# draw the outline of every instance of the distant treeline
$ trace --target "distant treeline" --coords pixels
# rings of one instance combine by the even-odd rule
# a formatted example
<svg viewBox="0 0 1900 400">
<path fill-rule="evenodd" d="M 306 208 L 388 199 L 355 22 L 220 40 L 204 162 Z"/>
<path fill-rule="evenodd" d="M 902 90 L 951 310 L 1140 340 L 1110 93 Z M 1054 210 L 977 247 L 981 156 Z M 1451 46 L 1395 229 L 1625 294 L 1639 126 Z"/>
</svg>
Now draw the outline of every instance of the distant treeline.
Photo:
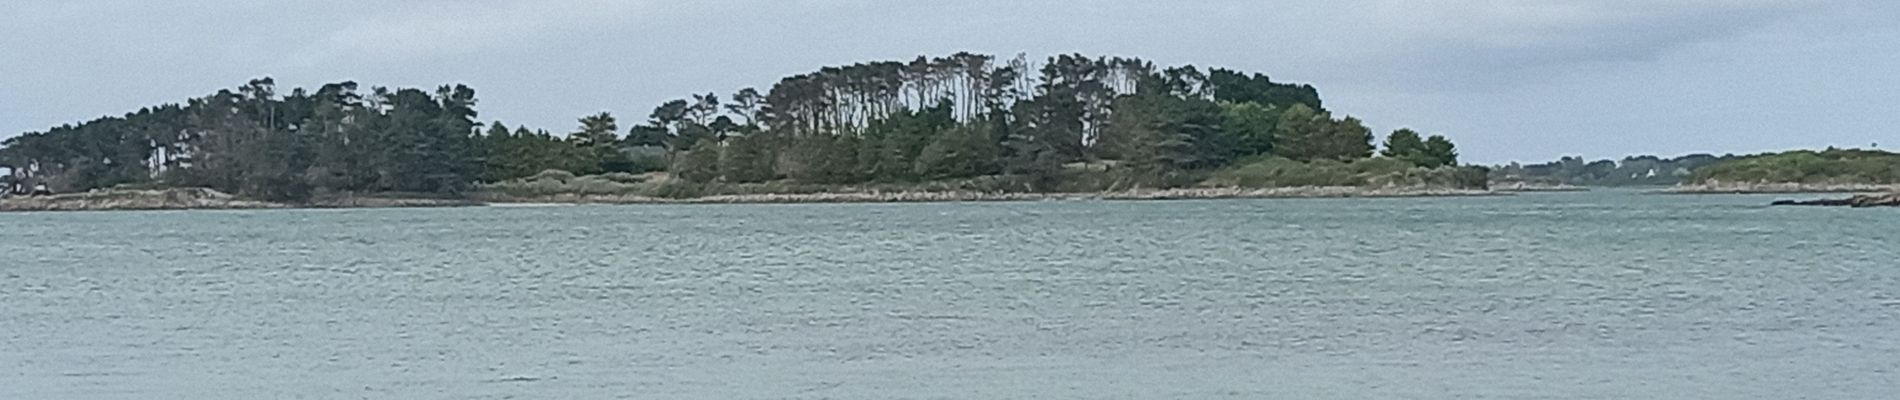
<svg viewBox="0 0 1900 400">
<path fill-rule="evenodd" d="M 1240 160 L 1274 163 L 1253 170 L 1289 174 L 1287 165 L 1338 165 L 1375 157 L 1374 133 L 1355 118 L 1335 116 L 1324 107 L 1316 88 L 1222 68 L 1160 67 L 1138 59 L 1062 55 L 1043 62 L 961 53 L 947 57 L 855 64 L 784 78 L 766 92 L 746 88 L 725 96 L 709 93 L 664 103 L 626 129 L 608 112 L 581 118 L 576 131 L 563 135 L 500 123 L 479 124 L 474 89 L 457 85 L 434 90 L 373 88 L 363 92 L 353 81 L 282 93 L 268 77 L 202 98 L 24 135 L 0 143 L 0 166 L 14 166 L 16 179 L 37 181 L 67 192 L 118 186 L 203 186 L 270 200 L 297 200 L 330 193 L 371 192 L 460 193 L 485 182 L 509 181 L 556 169 L 577 174 L 668 172 L 674 179 L 699 183 L 746 183 L 786 181 L 810 184 L 906 183 L 989 176 L 1009 177 L 1035 190 L 1056 187 L 1066 167 L 1101 167 L 1121 184 L 1154 187 L 1193 185 Z M 1456 147 L 1447 139 L 1402 129 L 1389 135 L 1377 157 L 1425 171 L 1458 166 Z M 1345 174 L 1396 170 L 1385 166 L 1338 170 Z"/>
<path fill-rule="evenodd" d="M 1697 154 L 1668 159 L 1651 156 L 1628 157 L 1619 161 L 1603 160 L 1587 162 L 1577 157 L 1566 157 L 1554 162 L 1525 165 L 1515 163 L 1491 169 L 1491 179 L 1494 183 L 1561 184 L 1584 186 L 1632 186 L 1697 184 L 1717 182 L 1740 183 L 1838 183 L 1883 184 L 1900 183 L 1900 154 L 1875 150 L 1829 148 L 1821 151 L 1802 150 L 1742 156 Z"/>
<path fill-rule="evenodd" d="M 1497 183 L 1519 183 L 1553 185 L 1596 186 L 1641 186 L 1674 185 L 1681 183 L 1699 168 L 1733 158 L 1733 155 L 1717 156 L 1705 154 L 1695 154 L 1666 159 L 1655 156 L 1633 156 L 1618 160 L 1607 160 L 1587 161 L 1579 157 L 1563 157 L 1556 161 L 1538 164 L 1512 164 L 1491 168 L 1491 180 Z"/>
</svg>

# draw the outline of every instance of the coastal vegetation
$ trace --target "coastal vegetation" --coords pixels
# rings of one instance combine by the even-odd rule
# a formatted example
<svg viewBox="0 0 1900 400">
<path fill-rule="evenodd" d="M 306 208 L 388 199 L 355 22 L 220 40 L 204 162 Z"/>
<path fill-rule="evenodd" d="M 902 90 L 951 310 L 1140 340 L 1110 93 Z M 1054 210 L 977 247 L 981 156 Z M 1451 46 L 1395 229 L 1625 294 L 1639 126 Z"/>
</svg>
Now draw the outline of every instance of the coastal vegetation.
<svg viewBox="0 0 1900 400">
<path fill-rule="evenodd" d="M 1874 150 L 1844 149 L 1829 148 L 1821 151 L 1804 150 L 1736 157 L 1696 170 L 1683 184 L 1667 191 L 1674 193 L 1801 193 L 1824 192 L 1900 192 L 1900 154 Z"/>
<path fill-rule="evenodd" d="M 1688 179 L 1694 183 L 1748 182 L 1827 184 L 1868 184 L 1873 185 L 1900 184 L 1900 154 L 1875 150 L 1845 149 L 1829 149 L 1821 151 L 1803 150 L 1738 157 L 1698 169 Z"/>
<path fill-rule="evenodd" d="M 642 121 L 625 125 L 610 112 L 580 117 L 576 130 L 561 136 L 542 129 L 479 121 L 474 90 L 457 84 L 432 90 L 376 87 L 365 91 L 352 81 L 281 92 L 268 77 L 200 98 L 19 136 L 0 143 L 0 166 L 12 167 L 14 179 L 72 192 L 119 187 L 208 188 L 250 199 L 295 203 L 365 193 L 498 198 L 566 194 L 610 194 L 676 198 L 744 194 L 874 191 L 963 191 L 989 193 L 1064 193 L 1202 188 L 1270 188 L 1296 186 L 1484 188 L 1485 170 L 1459 165 L 1456 146 L 1446 138 L 1401 128 L 1376 145 L 1374 132 L 1358 119 L 1328 111 L 1315 88 L 1222 68 L 1160 67 L 1141 59 L 1060 55 L 1042 62 L 962 53 L 944 57 L 852 64 L 784 78 L 766 91 L 742 88 L 727 96 L 698 94 L 659 105 Z"/>
<path fill-rule="evenodd" d="M 1735 158 L 1733 155 L 1717 156 L 1705 154 L 1694 154 L 1673 158 L 1663 158 L 1649 155 L 1628 157 L 1618 160 L 1607 159 L 1588 161 L 1580 157 L 1563 157 L 1557 161 L 1535 164 L 1522 164 L 1514 163 L 1492 168 L 1490 174 L 1492 185 L 1499 187 L 1609 187 L 1632 186 L 1668 186 L 1680 184 L 1691 179 L 1693 172 L 1701 168 Z"/>
<path fill-rule="evenodd" d="M 1697 154 L 1668 159 L 1651 156 L 1628 157 L 1620 161 L 1604 160 L 1586 162 L 1576 157 L 1567 157 L 1555 162 L 1528 165 L 1512 164 L 1490 169 L 1490 187 L 1503 191 L 1581 190 L 1585 187 L 1644 186 L 1669 186 L 1664 193 L 1790 193 L 1813 192 L 1871 192 L 1900 190 L 1900 154 L 1872 149 L 1849 149 L 1829 148 L 1824 150 L 1798 150 L 1741 156 Z"/>
</svg>

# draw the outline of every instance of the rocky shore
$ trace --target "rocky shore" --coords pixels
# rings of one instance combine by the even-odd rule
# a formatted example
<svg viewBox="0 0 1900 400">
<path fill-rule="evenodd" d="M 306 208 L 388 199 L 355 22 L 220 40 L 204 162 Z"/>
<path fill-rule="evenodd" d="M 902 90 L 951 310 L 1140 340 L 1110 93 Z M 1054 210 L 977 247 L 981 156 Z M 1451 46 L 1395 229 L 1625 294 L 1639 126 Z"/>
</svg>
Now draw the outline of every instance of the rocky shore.
<svg viewBox="0 0 1900 400">
<path fill-rule="evenodd" d="M 291 204 L 244 199 L 208 188 L 173 188 L 158 190 L 134 190 L 122 189 L 100 190 L 90 192 L 39 196 L 24 196 L 0 198 L 0 211 L 95 211 L 118 210 L 219 210 L 242 209 L 320 208 L 379 208 L 481 206 L 486 203 L 464 199 L 446 199 L 379 196 L 334 196 L 317 199 L 306 203 Z"/>
<path fill-rule="evenodd" d="M 824 193 L 722 195 L 691 198 L 664 198 L 634 195 L 575 195 L 571 194 L 524 197 L 492 197 L 485 199 L 495 203 L 566 204 L 742 204 L 765 203 L 886 203 L 953 202 L 1039 201 L 1052 200 L 1170 200 L 1193 199 L 1285 198 L 1422 197 L 1491 196 L 1506 194 L 1484 190 L 1425 188 L 1300 187 L 1263 189 L 1223 188 L 1192 188 L 1157 190 L 1136 190 L 1094 193 L 1014 193 L 959 191 L 848 192 Z"/>
<path fill-rule="evenodd" d="M 179 188 L 159 190 L 101 190 L 83 193 L 62 194 L 43 196 L 25 196 L 0 199 L 0 211 L 75 211 L 130 210 L 205 209 L 254 209 L 285 208 L 284 204 L 239 199 L 232 195 L 206 188 Z"/>
<path fill-rule="evenodd" d="M 1158 190 L 1132 190 L 1096 193 L 1017 193 L 962 191 L 887 191 L 721 195 L 687 198 L 669 198 L 634 195 L 596 195 L 564 194 L 522 197 L 488 193 L 477 194 L 468 199 L 448 199 L 380 196 L 325 197 L 305 203 L 293 204 L 248 200 L 210 189 L 190 188 L 155 190 L 104 190 L 86 193 L 0 198 L 0 211 L 197 210 L 238 209 L 450 207 L 525 204 L 752 204 L 777 203 L 888 203 L 1080 200 L 1171 200 L 1194 199 L 1451 197 L 1509 195 L 1497 191 L 1416 187 L 1363 188 L 1359 187 L 1295 187 L 1263 189 L 1227 188 L 1189 188 Z"/>
<path fill-rule="evenodd" d="M 1707 183 L 1687 184 L 1658 191 L 1657 193 L 1670 194 L 1763 194 L 1814 193 L 1867 193 L 1900 192 L 1900 185 L 1847 183 L 1784 183 L 1705 182 Z"/>
<path fill-rule="evenodd" d="M 1884 207 L 1900 207 L 1900 192 L 1886 194 L 1874 195 L 1861 195 L 1843 199 L 1828 199 L 1808 201 L 1799 201 L 1787 200 L 1775 202 L 1771 205 L 1780 206 L 1831 206 L 1861 208 Z"/>
<path fill-rule="evenodd" d="M 1505 192 L 1578 192 L 1589 191 L 1590 189 L 1586 187 L 1564 184 L 1555 184 L 1516 182 L 1503 183 L 1501 182 L 1495 182 L 1491 184 L 1492 191 Z"/>
</svg>

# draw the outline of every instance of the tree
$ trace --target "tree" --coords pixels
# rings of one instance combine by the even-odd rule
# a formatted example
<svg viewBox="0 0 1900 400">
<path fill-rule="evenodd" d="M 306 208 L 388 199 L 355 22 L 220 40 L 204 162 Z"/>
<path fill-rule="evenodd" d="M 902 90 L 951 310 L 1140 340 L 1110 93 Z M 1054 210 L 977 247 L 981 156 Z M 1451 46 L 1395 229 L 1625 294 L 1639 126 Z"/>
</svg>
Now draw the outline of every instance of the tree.
<svg viewBox="0 0 1900 400">
<path fill-rule="evenodd" d="M 1149 91 L 1121 97 L 1114 104 L 1115 110 L 1103 134 L 1103 153 L 1128 162 L 1148 173 L 1160 175 L 1180 170 L 1222 165 L 1235 155 L 1235 141 L 1221 130 L 1222 110 L 1218 105 L 1204 99 L 1179 97 L 1182 86 L 1174 86 L 1171 93 Z"/>
<path fill-rule="evenodd" d="M 1407 161 L 1417 166 L 1428 168 L 1436 168 L 1444 166 L 1458 166 L 1455 146 L 1445 137 L 1436 134 L 1427 139 L 1422 139 L 1418 133 L 1409 129 L 1401 129 L 1392 133 L 1387 139 L 1384 145 L 1385 149 L 1381 151 L 1381 155 L 1385 157 Z"/>
<path fill-rule="evenodd" d="M 1292 159 L 1306 161 L 1326 159 L 1344 161 L 1369 157 L 1372 152 L 1371 131 L 1355 118 L 1333 119 L 1329 112 L 1318 111 L 1302 104 L 1295 104 L 1281 115 L 1274 137 L 1276 155 Z"/>
<path fill-rule="evenodd" d="M 1277 128 L 1280 114 L 1277 109 L 1257 103 L 1249 102 L 1245 103 L 1222 103 L 1222 130 L 1238 145 L 1238 156 L 1247 156 L 1270 153 L 1274 148 L 1274 133 Z"/>
<path fill-rule="evenodd" d="M 726 144 L 719 153 L 718 170 L 727 182 L 744 183 L 766 182 L 774 178 L 773 158 L 768 149 L 770 137 L 754 135 L 737 137 L 726 140 Z"/>
<path fill-rule="evenodd" d="M 618 127 L 617 120 L 609 113 L 603 112 L 580 119 L 581 130 L 570 137 L 577 145 L 592 152 L 600 164 L 599 169 L 608 172 L 634 172 L 634 167 L 632 161 L 621 148 L 621 142 L 617 135 Z"/>
<path fill-rule="evenodd" d="M 579 122 L 581 126 L 580 131 L 572 136 L 572 140 L 583 146 L 598 146 L 602 145 L 611 146 L 620 142 L 617 135 L 618 127 L 617 121 L 609 112 L 603 112 L 581 118 Z"/>
<path fill-rule="evenodd" d="M 702 183 L 714 181 L 720 177 L 720 150 L 718 143 L 706 138 L 691 150 L 687 151 L 676 160 L 672 170 L 677 178 L 691 182 Z"/>
<path fill-rule="evenodd" d="M 1417 132 L 1409 129 L 1400 129 L 1390 134 L 1385 141 L 1384 148 L 1379 154 L 1385 157 L 1405 161 L 1421 167 L 1435 167 L 1435 160 L 1428 156 L 1425 142 Z"/>
<path fill-rule="evenodd" d="M 780 153 L 783 161 L 778 164 L 781 169 L 780 173 L 797 182 L 820 184 L 857 182 L 862 170 L 858 169 L 858 140 L 851 137 L 824 135 L 790 137 L 791 146 L 787 151 Z"/>
<path fill-rule="evenodd" d="M 1453 143 L 1448 139 L 1439 135 L 1434 135 L 1426 140 L 1423 153 L 1426 158 L 1430 160 L 1431 167 L 1444 166 L 1459 166 L 1458 154 Z"/>
<path fill-rule="evenodd" d="M 657 128 L 665 133 L 666 138 L 660 141 L 661 144 L 668 146 L 670 150 L 676 150 L 680 147 L 690 146 L 691 142 L 681 142 L 673 140 L 673 137 L 678 135 L 682 122 L 687 121 L 690 105 L 686 100 L 673 100 L 656 107 L 650 115 L 649 125 Z"/>
<path fill-rule="evenodd" d="M 1276 83 L 1265 75 L 1256 73 L 1250 76 L 1231 70 L 1216 68 L 1207 73 L 1206 91 L 1210 92 L 1215 100 L 1228 103 L 1250 103 L 1282 109 L 1298 104 L 1317 110 L 1325 110 L 1316 89 L 1309 85 L 1299 85 Z"/>
<path fill-rule="evenodd" d="M 915 167 L 919 156 L 934 139 L 940 137 L 958 124 L 954 117 L 955 106 L 949 102 L 942 102 L 937 105 L 919 112 L 901 111 L 880 120 L 872 122 L 866 130 L 866 148 L 874 150 L 875 161 L 867 172 L 879 179 L 890 181 L 911 181 L 919 178 Z"/>
<path fill-rule="evenodd" d="M 754 125 L 760 122 L 764 117 L 765 97 L 753 88 L 746 88 L 740 90 L 732 95 L 731 102 L 725 105 L 727 111 L 743 118 L 743 125 Z"/>
<path fill-rule="evenodd" d="M 914 175 L 926 179 L 965 178 L 995 173 L 998 150 L 990 134 L 978 125 L 961 125 L 944 134 L 940 135 L 921 151 L 916 160 L 914 170 Z"/>
</svg>

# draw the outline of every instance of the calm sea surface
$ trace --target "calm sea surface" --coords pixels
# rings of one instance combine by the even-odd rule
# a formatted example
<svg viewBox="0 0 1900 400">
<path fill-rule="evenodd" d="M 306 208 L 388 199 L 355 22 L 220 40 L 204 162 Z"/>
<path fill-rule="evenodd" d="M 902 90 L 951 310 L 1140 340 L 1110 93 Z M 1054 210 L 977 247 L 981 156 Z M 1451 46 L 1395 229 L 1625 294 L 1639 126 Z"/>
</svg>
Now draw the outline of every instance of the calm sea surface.
<svg viewBox="0 0 1900 400">
<path fill-rule="evenodd" d="M 1900 396 L 1900 210 L 1759 207 L 1773 196 L 1662 196 L 1599 192 L 1490 198 L 858 205 L 609 206 L 403 210 L 58 213 L 0 214 L 0 399 L 1275 399 L 1743 399 L 1873 399 Z"/>
</svg>

